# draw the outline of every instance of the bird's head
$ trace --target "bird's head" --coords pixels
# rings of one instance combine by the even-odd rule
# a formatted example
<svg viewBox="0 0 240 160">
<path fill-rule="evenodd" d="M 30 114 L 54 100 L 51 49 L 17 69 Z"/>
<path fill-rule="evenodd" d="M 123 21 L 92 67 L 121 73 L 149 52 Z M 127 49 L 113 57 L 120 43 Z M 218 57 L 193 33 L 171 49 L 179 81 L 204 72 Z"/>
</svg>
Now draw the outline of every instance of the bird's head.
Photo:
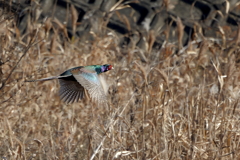
<svg viewBox="0 0 240 160">
<path fill-rule="evenodd" d="M 102 66 L 102 72 L 106 72 L 110 70 L 114 69 L 112 65 L 106 64 Z"/>
</svg>

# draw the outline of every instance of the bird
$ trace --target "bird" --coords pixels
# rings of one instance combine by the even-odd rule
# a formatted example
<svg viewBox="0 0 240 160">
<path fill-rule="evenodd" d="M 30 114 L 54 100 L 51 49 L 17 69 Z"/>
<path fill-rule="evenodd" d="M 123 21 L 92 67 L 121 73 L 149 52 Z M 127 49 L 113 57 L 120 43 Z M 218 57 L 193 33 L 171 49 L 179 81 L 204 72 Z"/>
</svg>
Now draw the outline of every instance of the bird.
<svg viewBox="0 0 240 160">
<path fill-rule="evenodd" d="M 70 104 L 76 102 L 84 98 L 84 89 L 86 89 L 93 100 L 94 101 L 100 104 L 106 102 L 107 98 L 107 96 L 100 81 L 99 74 L 106 72 L 113 69 L 113 66 L 109 64 L 104 64 L 106 65 L 99 65 L 81 66 L 75 67 L 67 70 L 58 76 L 54 76 L 41 79 L 31 80 L 27 80 L 26 82 L 48 81 L 49 80 L 57 79 L 59 80 L 60 88 L 59 93 L 60 97 L 65 103 Z"/>
</svg>

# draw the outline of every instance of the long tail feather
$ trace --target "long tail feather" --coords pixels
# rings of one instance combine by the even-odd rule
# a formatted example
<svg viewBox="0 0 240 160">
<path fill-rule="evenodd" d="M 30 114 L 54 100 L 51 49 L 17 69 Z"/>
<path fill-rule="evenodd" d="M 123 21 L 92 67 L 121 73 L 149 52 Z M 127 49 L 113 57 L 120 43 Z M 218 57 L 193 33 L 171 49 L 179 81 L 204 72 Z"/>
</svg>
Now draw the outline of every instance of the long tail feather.
<svg viewBox="0 0 240 160">
<path fill-rule="evenodd" d="M 61 78 L 61 76 L 52 76 L 54 77 L 49 77 L 41 79 L 31 80 L 27 80 L 24 82 L 33 82 L 42 81 L 46 81 L 56 79 Z"/>
<path fill-rule="evenodd" d="M 54 76 L 41 79 L 31 80 L 27 80 L 24 82 L 33 82 L 42 81 L 46 81 L 50 80 L 63 78 L 71 76 L 72 75 L 65 75 L 63 76 Z"/>
</svg>

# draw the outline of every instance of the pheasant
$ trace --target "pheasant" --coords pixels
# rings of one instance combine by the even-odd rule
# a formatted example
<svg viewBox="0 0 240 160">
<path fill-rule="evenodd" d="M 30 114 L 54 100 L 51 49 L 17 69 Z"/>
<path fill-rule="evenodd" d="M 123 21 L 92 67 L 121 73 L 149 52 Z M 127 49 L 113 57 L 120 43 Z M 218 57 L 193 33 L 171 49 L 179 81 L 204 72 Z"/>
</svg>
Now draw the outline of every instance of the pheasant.
<svg viewBox="0 0 240 160">
<path fill-rule="evenodd" d="M 58 79 L 60 84 L 60 88 L 59 93 L 60 97 L 64 102 L 68 103 L 72 103 L 77 102 L 80 100 L 84 97 L 84 88 L 87 90 L 90 96 L 95 102 L 102 103 L 106 101 L 107 97 L 105 93 L 102 85 L 99 78 L 99 74 L 106 72 L 112 69 L 113 69 L 112 65 L 106 64 L 105 65 L 101 65 L 81 66 L 72 68 L 67 70 L 58 76 L 55 76 L 41 79 L 31 80 L 25 81 L 28 82 L 46 81 L 49 80 Z"/>
</svg>

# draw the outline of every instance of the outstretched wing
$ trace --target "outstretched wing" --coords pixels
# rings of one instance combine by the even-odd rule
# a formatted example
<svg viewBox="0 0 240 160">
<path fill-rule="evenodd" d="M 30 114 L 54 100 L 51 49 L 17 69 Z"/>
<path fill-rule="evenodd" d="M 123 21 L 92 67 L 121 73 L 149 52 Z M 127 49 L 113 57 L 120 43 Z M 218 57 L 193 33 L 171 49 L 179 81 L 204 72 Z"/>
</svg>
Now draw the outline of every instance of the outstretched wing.
<svg viewBox="0 0 240 160">
<path fill-rule="evenodd" d="M 76 81 L 76 80 L 73 76 L 69 76 L 67 77 L 59 78 L 60 88 L 59 94 L 61 99 L 65 102 L 68 103 L 72 103 L 77 102 L 83 98 L 84 96 L 84 89 L 82 85 Z"/>
<path fill-rule="evenodd" d="M 89 92 L 90 96 L 93 100 L 93 101 L 97 101 L 99 103 L 107 102 L 106 101 L 107 98 L 100 81 L 98 76 L 96 72 L 92 72 L 83 68 L 74 70 L 71 71 L 76 80 Z"/>
</svg>

